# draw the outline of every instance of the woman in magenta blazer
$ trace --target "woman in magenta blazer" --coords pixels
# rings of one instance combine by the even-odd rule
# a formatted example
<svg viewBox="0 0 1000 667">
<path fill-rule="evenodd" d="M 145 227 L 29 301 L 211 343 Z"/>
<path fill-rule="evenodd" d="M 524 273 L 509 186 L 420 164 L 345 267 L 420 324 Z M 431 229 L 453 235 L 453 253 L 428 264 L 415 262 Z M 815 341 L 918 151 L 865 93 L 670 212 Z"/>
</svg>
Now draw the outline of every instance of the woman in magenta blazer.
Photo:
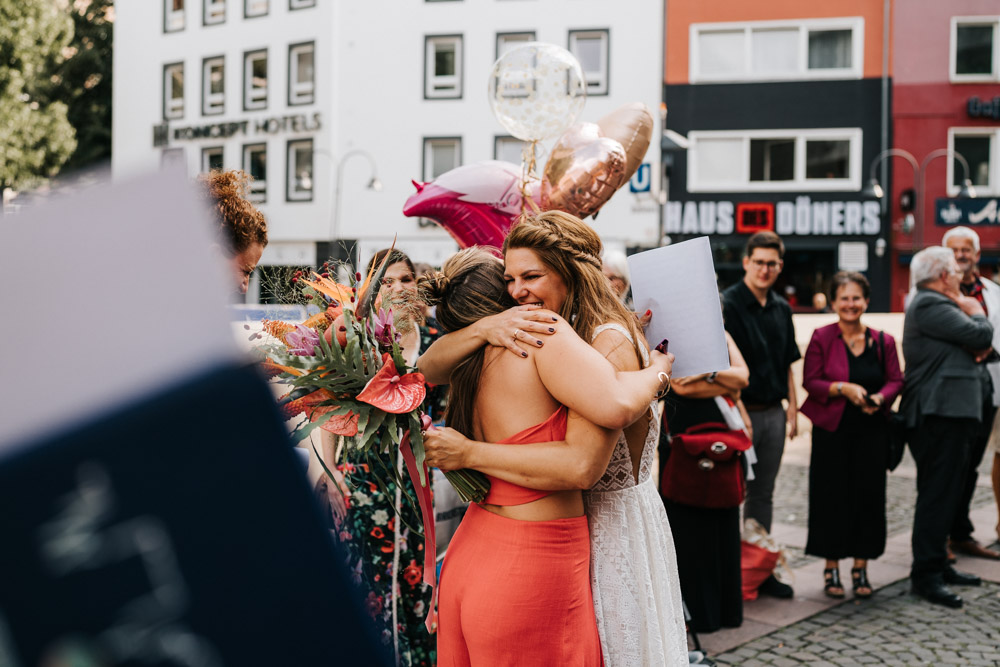
<svg viewBox="0 0 1000 667">
<path fill-rule="evenodd" d="M 845 595 L 839 574 L 839 559 L 853 557 L 852 580 L 855 597 L 869 597 L 873 591 L 867 576 L 867 560 L 882 555 L 887 537 L 885 509 L 888 409 L 902 389 L 903 380 L 893 336 L 865 326 L 860 320 L 869 303 L 870 287 L 864 274 L 840 271 L 832 278 L 831 309 L 840 317 L 837 323 L 815 329 L 805 355 L 802 382 L 809 396 L 800 409 L 813 423 L 809 485 L 808 554 L 826 559 L 824 574 L 825 594 L 838 599 Z"/>
</svg>

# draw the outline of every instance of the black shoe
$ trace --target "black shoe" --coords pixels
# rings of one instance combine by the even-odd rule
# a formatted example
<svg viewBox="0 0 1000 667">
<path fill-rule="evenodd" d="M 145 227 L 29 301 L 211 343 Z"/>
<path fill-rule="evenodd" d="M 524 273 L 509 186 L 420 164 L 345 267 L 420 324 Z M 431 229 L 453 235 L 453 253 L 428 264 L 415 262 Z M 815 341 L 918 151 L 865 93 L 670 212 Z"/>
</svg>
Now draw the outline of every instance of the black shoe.
<svg viewBox="0 0 1000 667">
<path fill-rule="evenodd" d="M 912 583 L 912 592 L 925 599 L 933 603 L 943 605 L 952 608 L 960 608 L 964 605 L 962 598 L 949 589 L 949 588 L 939 581 L 931 581 L 920 584 Z"/>
<path fill-rule="evenodd" d="M 794 591 L 792 587 L 779 581 L 772 574 L 758 587 L 758 593 L 782 599 L 791 599 L 794 595 Z"/>
<path fill-rule="evenodd" d="M 945 583 L 953 585 L 972 586 L 977 586 L 981 585 L 981 580 L 978 576 L 958 571 L 949 566 L 943 572 L 943 579 Z"/>
</svg>

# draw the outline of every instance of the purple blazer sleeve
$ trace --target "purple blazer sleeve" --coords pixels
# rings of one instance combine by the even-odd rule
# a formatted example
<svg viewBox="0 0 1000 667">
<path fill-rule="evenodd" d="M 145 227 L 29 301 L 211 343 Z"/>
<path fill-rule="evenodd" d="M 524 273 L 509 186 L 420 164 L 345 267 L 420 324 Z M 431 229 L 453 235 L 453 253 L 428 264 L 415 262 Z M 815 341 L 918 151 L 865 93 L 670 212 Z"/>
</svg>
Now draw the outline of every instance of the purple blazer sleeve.
<svg viewBox="0 0 1000 667">
<path fill-rule="evenodd" d="M 830 386 L 835 382 L 848 381 L 848 368 L 846 350 L 840 343 L 839 326 L 835 323 L 815 330 L 806 351 L 803 369 L 803 385 L 807 392 L 807 397 L 801 407 L 801 412 L 812 421 L 814 426 L 830 431 L 837 429 L 846 405 L 846 397 L 829 395 Z"/>
<path fill-rule="evenodd" d="M 803 367 L 803 386 L 810 398 L 824 404 L 829 402 L 829 391 L 832 381 L 826 377 L 825 346 L 821 338 L 825 338 L 821 328 L 814 331 L 806 350 Z"/>
<path fill-rule="evenodd" d="M 889 334 L 883 332 L 885 341 L 885 360 L 886 382 L 878 393 L 881 393 L 885 399 L 884 405 L 888 408 L 900 393 L 903 387 L 903 376 L 900 367 L 896 343 L 893 337 Z"/>
</svg>

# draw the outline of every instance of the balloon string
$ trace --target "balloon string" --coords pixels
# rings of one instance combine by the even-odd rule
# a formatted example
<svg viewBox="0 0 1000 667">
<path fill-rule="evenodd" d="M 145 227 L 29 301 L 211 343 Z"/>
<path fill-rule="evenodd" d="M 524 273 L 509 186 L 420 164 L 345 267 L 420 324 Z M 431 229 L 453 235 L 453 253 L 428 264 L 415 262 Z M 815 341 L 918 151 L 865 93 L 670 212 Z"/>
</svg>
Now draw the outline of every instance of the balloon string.
<svg viewBox="0 0 1000 667">
<path fill-rule="evenodd" d="M 528 215 L 529 206 L 534 214 L 540 213 L 540 209 L 530 194 L 530 184 L 538 179 L 535 173 L 536 163 L 536 151 L 537 141 L 526 142 L 522 154 L 522 166 L 521 193 L 522 197 L 521 208 L 521 217 Z"/>
</svg>

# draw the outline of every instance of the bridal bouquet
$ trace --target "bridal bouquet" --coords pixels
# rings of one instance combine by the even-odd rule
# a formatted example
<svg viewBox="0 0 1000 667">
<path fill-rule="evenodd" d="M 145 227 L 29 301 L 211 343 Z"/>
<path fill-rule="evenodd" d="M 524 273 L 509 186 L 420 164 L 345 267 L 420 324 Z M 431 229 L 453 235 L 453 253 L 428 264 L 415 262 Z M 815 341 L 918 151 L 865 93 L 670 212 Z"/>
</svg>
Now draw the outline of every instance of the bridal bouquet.
<svg viewBox="0 0 1000 667">
<path fill-rule="evenodd" d="M 424 462 L 423 433 L 430 421 L 420 411 L 426 392 L 423 375 L 407 365 L 401 352 L 399 327 L 412 326 L 409 318 L 394 316 L 394 312 L 406 312 L 402 304 L 379 298 L 379 289 L 387 265 L 374 266 L 362 283 L 360 274 L 356 274 L 353 287 L 340 284 L 323 275 L 313 273 L 313 280 L 297 277 L 306 286 L 306 294 L 322 310 L 299 325 L 264 319 L 264 329 L 278 342 L 257 347 L 265 356 L 262 366 L 271 378 L 291 386 L 293 390 L 278 401 L 285 419 L 299 418 L 301 422 L 292 431 L 293 438 L 300 441 L 319 428 L 345 437 L 345 446 L 363 452 L 379 485 L 385 490 L 387 481 L 400 482 L 396 466 L 395 448 L 402 449 L 409 473 L 418 491 L 422 514 L 430 513 L 429 483 Z M 464 501 L 481 502 L 490 485 L 483 474 L 469 469 L 444 473 Z M 427 488 L 426 509 L 423 495 L 422 490 Z M 320 456 L 325 471 L 333 476 Z"/>
</svg>

